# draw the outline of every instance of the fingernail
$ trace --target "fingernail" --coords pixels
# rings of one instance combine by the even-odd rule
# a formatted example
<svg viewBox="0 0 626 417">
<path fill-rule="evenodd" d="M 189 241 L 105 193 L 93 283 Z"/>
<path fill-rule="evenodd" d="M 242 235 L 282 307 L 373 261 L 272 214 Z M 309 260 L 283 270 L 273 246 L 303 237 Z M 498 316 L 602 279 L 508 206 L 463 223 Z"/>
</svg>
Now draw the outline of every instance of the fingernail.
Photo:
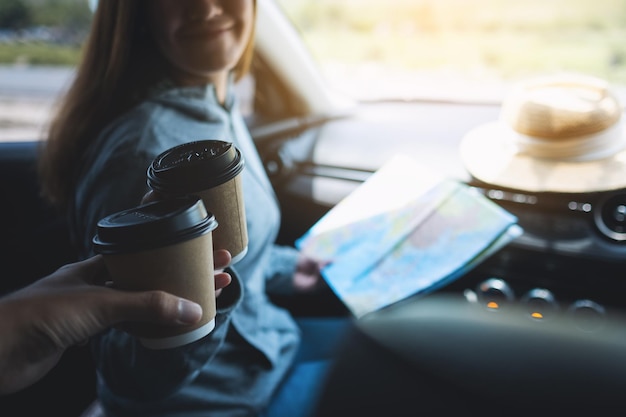
<svg viewBox="0 0 626 417">
<path fill-rule="evenodd" d="M 193 324 L 197 322 L 201 319 L 202 315 L 202 307 L 198 304 L 187 300 L 181 299 L 178 305 L 178 321 L 183 324 Z"/>
</svg>

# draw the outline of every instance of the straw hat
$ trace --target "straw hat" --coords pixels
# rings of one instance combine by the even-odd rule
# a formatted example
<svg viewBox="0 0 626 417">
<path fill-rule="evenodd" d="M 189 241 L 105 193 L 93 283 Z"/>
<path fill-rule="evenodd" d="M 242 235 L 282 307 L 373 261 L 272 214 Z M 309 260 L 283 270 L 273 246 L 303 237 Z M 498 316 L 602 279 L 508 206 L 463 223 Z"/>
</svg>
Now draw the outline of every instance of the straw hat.
<svg viewBox="0 0 626 417">
<path fill-rule="evenodd" d="M 626 187 L 626 132 L 622 116 L 622 107 L 606 82 L 598 78 L 581 75 L 561 75 L 533 79 L 514 88 L 503 102 L 499 120 L 479 126 L 466 134 L 461 141 L 460 153 L 466 168 L 474 178 L 493 185 L 534 192 L 578 193 L 613 190 Z"/>
</svg>

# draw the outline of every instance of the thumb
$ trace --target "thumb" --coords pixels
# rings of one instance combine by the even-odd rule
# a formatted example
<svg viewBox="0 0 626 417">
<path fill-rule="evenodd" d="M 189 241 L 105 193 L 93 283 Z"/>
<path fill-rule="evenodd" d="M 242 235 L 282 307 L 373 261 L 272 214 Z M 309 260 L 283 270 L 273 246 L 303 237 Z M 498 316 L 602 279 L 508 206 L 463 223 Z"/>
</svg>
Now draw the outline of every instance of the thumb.
<svg viewBox="0 0 626 417">
<path fill-rule="evenodd" d="M 147 291 L 143 292 L 119 292 L 124 295 L 119 299 L 117 307 L 112 309 L 115 322 L 130 321 L 149 322 L 157 324 L 176 325 L 187 325 L 197 323 L 202 317 L 202 307 L 198 304 L 189 300 L 161 291 Z"/>
</svg>

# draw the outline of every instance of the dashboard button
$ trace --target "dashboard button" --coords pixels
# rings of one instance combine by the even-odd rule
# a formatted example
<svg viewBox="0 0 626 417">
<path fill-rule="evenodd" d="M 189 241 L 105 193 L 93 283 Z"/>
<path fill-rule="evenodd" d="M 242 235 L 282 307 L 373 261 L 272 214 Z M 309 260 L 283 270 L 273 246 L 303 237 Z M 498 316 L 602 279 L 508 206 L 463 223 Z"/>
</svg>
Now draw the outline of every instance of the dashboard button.
<svg viewBox="0 0 626 417">
<path fill-rule="evenodd" d="M 594 208 L 594 221 L 599 231 L 606 236 L 611 239 L 619 242 L 626 241 L 626 194 L 617 194 L 609 197 L 600 202 L 598 207 Z"/>
<path fill-rule="evenodd" d="M 543 288 L 534 288 L 528 292 L 522 297 L 522 301 L 525 306 L 526 310 L 531 318 L 539 321 L 551 318 L 558 309 L 558 305 L 554 296 L 551 291 Z"/>
<path fill-rule="evenodd" d="M 595 331 L 602 327 L 606 313 L 604 307 L 593 301 L 585 299 L 583 300 L 578 300 L 571 305 L 569 309 L 570 314 L 579 328 L 584 331 Z"/>
<path fill-rule="evenodd" d="M 479 302 L 486 308 L 491 311 L 497 311 L 499 310 L 508 303 L 514 301 L 514 293 L 510 286 L 503 280 L 498 278 L 490 278 L 480 283 L 477 288 L 476 293 Z"/>
</svg>

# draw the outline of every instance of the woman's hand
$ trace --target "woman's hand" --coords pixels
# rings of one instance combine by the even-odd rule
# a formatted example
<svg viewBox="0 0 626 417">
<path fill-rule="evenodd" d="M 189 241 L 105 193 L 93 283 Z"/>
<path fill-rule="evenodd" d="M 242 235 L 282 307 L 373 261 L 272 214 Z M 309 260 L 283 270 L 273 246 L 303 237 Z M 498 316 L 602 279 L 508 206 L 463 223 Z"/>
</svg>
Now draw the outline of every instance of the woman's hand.
<svg viewBox="0 0 626 417">
<path fill-rule="evenodd" d="M 300 255 L 297 262 L 293 279 L 293 283 L 296 293 L 309 293 L 319 291 L 326 285 L 321 275 L 321 270 L 325 264 L 310 258 L 304 255 Z"/>
<path fill-rule="evenodd" d="M 232 279 L 229 273 L 223 271 L 230 263 L 232 258 L 230 252 L 224 249 L 214 251 L 214 276 L 215 281 L 216 297 L 218 297 L 221 293 L 222 289 L 231 283 Z"/>
</svg>

